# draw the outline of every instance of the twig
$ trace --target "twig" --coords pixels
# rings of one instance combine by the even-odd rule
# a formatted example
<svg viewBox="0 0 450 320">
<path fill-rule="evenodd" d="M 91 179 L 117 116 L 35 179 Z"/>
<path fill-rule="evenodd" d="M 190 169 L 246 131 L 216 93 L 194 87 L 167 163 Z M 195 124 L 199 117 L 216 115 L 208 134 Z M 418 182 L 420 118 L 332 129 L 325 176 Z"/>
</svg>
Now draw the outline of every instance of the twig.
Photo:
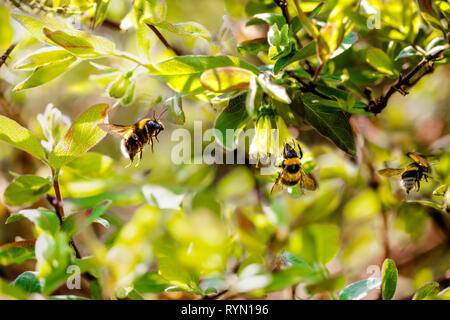
<svg viewBox="0 0 450 320">
<path fill-rule="evenodd" d="M 285 19 L 288 24 L 289 24 L 290 20 L 290 17 L 288 9 L 288 5 L 287 0 L 274 0 L 275 4 L 280 8 Z"/>
<path fill-rule="evenodd" d="M 443 49 L 429 56 L 422 59 L 418 65 L 417 65 L 410 71 L 404 76 L 400 75 L 397 81 L 389 88 L 385 94 L 379 97 L 376 101 L 372 99 L 369 103 L 365 110 L 372 113 L 377 114 L 381 112 L 387 105 L 388 101 L 393 94 L 397 91 L 404 95 L 409 94 L 405 89 L 406 87 L 410 87 L 417 83 L 422 77 L 429 73 L 433 73 L 433 67 L 431 63 L 439 58 L 445 49 Z M 426 68 L 424 72 L 418 76 L 418 78 L 411 82 L 411 79 L 425 66 Z"/>
<path fill-rule="evenodd" d="M 164 45 L 167 48 L 172 51 L 177 55 L 182 55 L 182 53 L 177 49 L 170 45 L 164 37 L 158 30 L 154 25 L 148 24 L 147 25 L 155 34 Z"/>
<path fill-rule="evenodd" d="M 325 99 L 330 100 L 334 100 L 334 99 L 326 95 L 325 95 L 318 91 L 313 83 L 307 83 L 304 81 L 292 71 L 286 71 L 286 72 L 290 77 L 294 79 L 302 85 L 301 91 L 304 92 L 309 92 L 313 93 L 318 96 Z"/>
<path fill-rule="evenodd" d="M 9 47 L 0 58 L 0 69 L 4 63 L 5 63 L 7 59 L 10 55 L 12 51 L 13 51 L 17 44 L 18 43 L 14 43 L 9 46 Z"/>
</svg>

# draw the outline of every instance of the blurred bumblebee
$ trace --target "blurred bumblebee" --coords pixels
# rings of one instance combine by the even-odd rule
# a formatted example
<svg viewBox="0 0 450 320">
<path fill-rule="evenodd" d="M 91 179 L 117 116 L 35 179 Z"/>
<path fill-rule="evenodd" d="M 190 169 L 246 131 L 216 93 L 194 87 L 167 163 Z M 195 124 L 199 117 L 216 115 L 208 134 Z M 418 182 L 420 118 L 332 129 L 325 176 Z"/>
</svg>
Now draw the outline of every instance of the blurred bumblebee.
<svg viewBox="0 0 450 320">
<path fill-rule="evenodd" d="M 301 160 L 303 156 L 302 150 L 299 144 L 297 144 L 299 152 L 295 151 L 295 143 L 292 145 L 286 142 L 283 149 L 283 160 L 281 166 L 282 170 L 279 174 L 274 185 L 271 190 L 271 194 L 273 194 L 288 187 L 291 187 L 299 184 L 301 188 L 304 188 L 308 190 L 313 190 L 317 189 L 318 184 L 315 178 L 312 174 L 307 174 L 303 169 L 301 164 Z"/>
<path fill-rule="evenodd" d="M 418 154 L 414 152 L 410 152 L 405 155 L 411 158 L 414 162 L 409 164 L 407 167 L 402 169 L 386 168 L 378 171 L 380 174 L 386 177 L 391 177 L 396 176 L 401 174 L 401 186 L 405 189 L 407 194 L 416 186 L 417 191 L 421 190 L 420 189 L 420 181 L 425 180 L 427 183 L 429 177 L 428 173 L 431 173 L 431 168 L 429 163 L 425 157 Z"/>
<path fill-rule="evenodd" d="M 123 155 L 131 160 L 129 167 L 133 162 L 134 158 L 138 155 L 138 162 L 136 163 L 136 167 L 139 165 L 142 158 L 142 152 L 146 144 L 150 144 L 153 153 L 153 137 L 159 142 L 157 135 L 165 128 L 163 124 L 153 116 L 153 119 L 145 118 L 131 125 L 126 126 L 107 123 L 99 124 L 100 128 L 110 134 L 118 135 L 122 137 L 121 150 Z"/>
</svg>

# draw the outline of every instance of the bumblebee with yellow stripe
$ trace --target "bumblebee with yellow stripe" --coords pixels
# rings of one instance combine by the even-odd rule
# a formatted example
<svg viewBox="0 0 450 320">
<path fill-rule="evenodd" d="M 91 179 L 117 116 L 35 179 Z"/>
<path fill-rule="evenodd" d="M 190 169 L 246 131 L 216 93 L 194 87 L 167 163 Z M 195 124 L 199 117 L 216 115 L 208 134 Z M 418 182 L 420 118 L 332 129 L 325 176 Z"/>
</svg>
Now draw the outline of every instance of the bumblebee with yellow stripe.
<svg viewBox="0 0 450 320">
<path fill-rule="evenodd" d="M 414 162 L 409 164 L 406 168 L 387 168 L 377 171 L 382 175 L 387 177 L 391 177 L 401 175 L 401 184 L 405 189 L 407 194 L 416 186 L 417 191 L 421 190 L 420 189 L 420 181 L 423 180 L 428 181 L 429 175 L 427 174 L 431 173 L 431 168 L 429 163 L 425 157 L 420 155 L 415 152 L 410 152 L 405 155 L 411 158 Z"/>
<path fill-rule="evenodd" d="M 146 144 L 150 144 L 153 153 L 153 136 L 158 142 L 158 134 L 164 129 L 164 125 L 154 117 L 153 119 L 147 118 L 140 120 L 134 124 L 129 126 L 110 124 L 99 124 L 100 128 L 108 133 L 118 135 L 122 137 L 121 150 L 124 156 L 129 158 L 131 161 L 129 165 L 131 165 L 137 154 L 138 156 L 138 161 L 135 166 L 138 166 L 142 158 L 142 152 Z"/>
<path fill-rule="evenodd" d="M 280 167 L 283 169 L 279 174 L 276 181 L 271 190 L 271 195 L 286 188 L 287 187 L 291 187 L 299 184 L 301 188 L 309 190 L 316 190 L 318 185 L 315 177 L 311 174 L 306 173 L 303 169 L 301 164 L 301 160 L 303 156 L 302 150 L 299 144 L 297 144 L 299 153 L 295 150 L 295 142 L 293 145 L 286 143 L 283 149 L 283 158 L 284 158 Z"/>
</svg>

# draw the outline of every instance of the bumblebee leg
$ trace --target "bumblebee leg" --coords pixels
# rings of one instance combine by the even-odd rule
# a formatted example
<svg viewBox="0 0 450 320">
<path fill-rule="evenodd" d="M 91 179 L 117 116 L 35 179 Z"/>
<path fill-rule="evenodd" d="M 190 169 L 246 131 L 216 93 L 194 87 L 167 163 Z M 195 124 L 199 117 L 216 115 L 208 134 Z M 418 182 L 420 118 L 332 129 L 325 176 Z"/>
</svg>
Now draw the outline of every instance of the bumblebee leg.
<svg viewBox="0 0 450 320">
<path fill-rule="evenodd" d="M 159 144 L 159 139 L 158 141 L 157 135 L 155 135 L 155 138 Z"/>
<path fill-rule="evenodd" d="M 417 185 L 417 191 L 420 191 L 420 181 L 418 180 L 416 181 Z"/>
<path fill-rule="evenodd" d="M 151 146 L 152 154 L 154 151 L 153 142 L 151 137 L 150 136 L 149 143 Z"/>
<path fill-rule="evenodd" d="M 135 167 L 138 167 L 141 161 L 142 157 L 142 149 L 140 152 L 139 150 L 138 157 L 139 155 L 138 160 L 136 164 Z"/>
</svg>

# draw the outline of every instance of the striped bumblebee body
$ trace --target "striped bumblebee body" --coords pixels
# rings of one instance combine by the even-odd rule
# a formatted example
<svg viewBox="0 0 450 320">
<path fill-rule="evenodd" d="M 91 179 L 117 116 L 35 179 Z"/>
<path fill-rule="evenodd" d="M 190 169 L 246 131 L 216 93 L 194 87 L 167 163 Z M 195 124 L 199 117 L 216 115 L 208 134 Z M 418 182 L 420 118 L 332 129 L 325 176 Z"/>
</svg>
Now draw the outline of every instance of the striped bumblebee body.
<svg viewBox="0 0 450 320">
<path fill-rule="evenodd" d="M 146 144 L 150 144 L 153 152 L 153 137 L 158 140 L 157 136 L 164 128 L 163 124 L 159 121 L 155 119 L 150 119 L 146 118 L 139 121 L 132 125 L 128 126 L 109 124 L 99 124 L 100 128 L 109 133 L 118 135 L 122 137 L 121 148 L 123 154 L 131 160 L 130 165 L 138 154 L 139 160 L 136 166 L 139 165 L 142 155 L 143 148 Z"/>
<path fill-rule="evenodd" d="M 277 179 L 271 190 L 272 194 L 284 189 L 285 188 L 294 186 L 298 184 L 303 188 L 310 190 L 315 190 L 317 187 L 317 182 L 313 175 L 306 173 L 303 169 L 301 163 L 301 159 L 303 156 L 303 154 L 299 144 L 298 147 L 300 152 L 298 154 L 295 149 L 295 144 L 293 148 L 290 144 L 286 143 L 283 150 L 283 155 L 284 159 L 280 167 L 283 169 L 279 174 Z"/>
<path fill-rule="evenodd" d="M 424 180 L 428 182 L 428 174 L 431 173 L 431 168 L 427 160 L 422 156 L 414 152 L 410 152 L 406 155 L 415 161 L 406 167 L 407 168 L 401 169 L 388 168 L 377 171 L 383 176 L 390 177 L 401 175 L 401 185 L 405 190 L 408 195 L 415 186 L 418 192 L 420 189 L 420 181 Z"/>
</svg>

